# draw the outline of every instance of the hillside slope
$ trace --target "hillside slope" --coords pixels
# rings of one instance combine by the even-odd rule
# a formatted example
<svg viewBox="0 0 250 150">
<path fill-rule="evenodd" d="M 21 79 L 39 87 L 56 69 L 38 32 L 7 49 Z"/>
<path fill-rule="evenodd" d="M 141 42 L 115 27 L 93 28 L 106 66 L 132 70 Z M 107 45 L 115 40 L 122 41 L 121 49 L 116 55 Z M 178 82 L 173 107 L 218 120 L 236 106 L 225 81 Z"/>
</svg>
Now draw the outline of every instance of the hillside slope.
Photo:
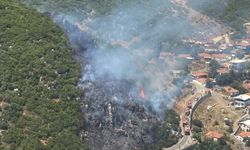
<svg viewBox="0 0 250 150">
<path fill-rule="evenodd" d="M 79 104 L 76 99 L 81 95 L 79 91 L 76 87 L 80 74 L 80 67 L 73 58 L 73 52 L 60 28 L 53 23 L 50 18 L 40 14 L 33 10 L 29 9 L 22 5 L 18 4 L 11 0 L 1 0 L 0 3 L 0 79 L 0 149 L 23 149 L 27 150 L 46 149 L 75 149 L 84 149 L 84 145 L 80 143 L 80 139 L 77 135 L 77 129 L 81 126 L 80 111 Z"/>
<path fill-rule="evenodd" d="M 243 32 L 242 29 L 244 23 L 249 22 L 250 22 L 250 1 L 248 0 L 189 0 L 189 5 L 207 15 L 216 19 L 217 20 L 222 22 L 232 27 L 237 31 L 239 32 Z"/>
</svg>

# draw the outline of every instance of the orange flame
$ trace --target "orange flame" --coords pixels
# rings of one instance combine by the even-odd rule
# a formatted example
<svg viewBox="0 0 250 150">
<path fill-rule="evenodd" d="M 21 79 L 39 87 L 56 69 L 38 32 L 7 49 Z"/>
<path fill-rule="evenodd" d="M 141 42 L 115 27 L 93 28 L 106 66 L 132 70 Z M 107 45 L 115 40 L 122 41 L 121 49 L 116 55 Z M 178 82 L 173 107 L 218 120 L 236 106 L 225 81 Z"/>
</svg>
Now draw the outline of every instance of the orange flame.
<svg viewBox="0 0 250 150">
<path fill-rule="evenodd" d="M 142 98 L 146 98 L 146 96 L 143 88 L 141 88 L 140 91 L 139 96 Z"/>
</svg>

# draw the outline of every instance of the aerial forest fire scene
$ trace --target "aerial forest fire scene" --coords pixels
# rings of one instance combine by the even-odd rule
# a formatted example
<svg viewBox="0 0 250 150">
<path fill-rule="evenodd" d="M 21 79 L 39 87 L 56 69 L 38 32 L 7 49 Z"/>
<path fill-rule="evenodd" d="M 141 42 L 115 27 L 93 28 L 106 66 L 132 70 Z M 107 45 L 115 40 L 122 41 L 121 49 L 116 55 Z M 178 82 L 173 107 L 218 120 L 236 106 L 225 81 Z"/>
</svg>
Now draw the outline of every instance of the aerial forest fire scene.
<svg viewBox="0 0 250 150">
<path fill-rule="evenodd" d="M 0 0 L 0 9 L 0 46 L 2 62 L 0 69 L 0 149 L 28 149 L 102 150 L 245 150 L 250 149 L 250 20 L 250 1 L 246 0 L 67 0 L 63 1 L 51 0 Z"/>
</svg>

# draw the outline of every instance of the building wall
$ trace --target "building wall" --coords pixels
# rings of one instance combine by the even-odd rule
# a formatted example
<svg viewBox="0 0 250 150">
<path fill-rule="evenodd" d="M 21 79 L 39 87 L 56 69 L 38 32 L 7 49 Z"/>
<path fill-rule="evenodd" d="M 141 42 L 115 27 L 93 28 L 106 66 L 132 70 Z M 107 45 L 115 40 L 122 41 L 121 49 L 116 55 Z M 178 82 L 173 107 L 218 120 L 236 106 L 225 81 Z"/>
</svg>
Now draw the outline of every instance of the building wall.
<svg viewBox="0 0 250 150">
<path fill-rule="evenodd" d="M 245 103 L 241 101 L 235 100 L 234 106 L 236 107 L 234 108 L 244 108 L 245 107 Z"/>
<path fill-rule="evenodd" d="M 235 63 L 231 64 L 231 68 L 232 70 L 241 72 L 242 71 L 245 69 L 247 63 L 245 62 L 243 63 Z"/>
<path fill-rule="evenodd" d="M 236 136 L 237 139 L 243 142 L 244 139 L 240 136 Z"/>
<path fill-rule="evenodd" d="M 250 105 L 250 100 L 245 101 L 235 100 L 235 104 L 234 102 L 236 108 L 244 108 L 249 105 Z"/>
</svg>

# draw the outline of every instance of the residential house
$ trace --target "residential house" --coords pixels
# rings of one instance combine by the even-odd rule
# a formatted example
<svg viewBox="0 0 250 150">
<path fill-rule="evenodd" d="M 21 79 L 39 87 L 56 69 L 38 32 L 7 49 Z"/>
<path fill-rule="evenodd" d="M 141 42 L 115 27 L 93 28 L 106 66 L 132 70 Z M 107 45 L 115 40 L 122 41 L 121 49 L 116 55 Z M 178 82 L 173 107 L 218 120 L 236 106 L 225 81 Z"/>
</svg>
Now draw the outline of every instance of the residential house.
<svg viewBox="0 0 250 150">
<path fill-rule="evenodd" d="M 194 58 L 189 54 L 180 54 L 176 57 L 183 59 L 193 60 L 192 59 Z"/>
<path fill-rule="evenodd" d="M 241 72 L 242 71 L 246 68 L 248 61 L 244 59 L 237 59 L 239 60 L 234 60 L 230 61 L 230 69 L 237 72 Z"/>
<path fill-rule="evenodd" d="M 206 135 L 206 137 L 213 139 L 214 141 L 218 141 L 220 139 L 224 136 L 223 134 L 217 131 L 209 131 Z"/>
<path fill-rule="evenodd" d="M 206 80 L 207 82 L 207 78 L 199 78 L 195 80 L 203 86 L 206 87 L 206 82 L 207 84 Z"/>
<path fill-rule="evenodd" d="M 237 44 L 237 48 L 244 50 L 248 49 L 248 48 L 250 45 L 250 39 L 244 39 Z"/>
<path fill-rule="evenodd" d="M 196 79 L 205 78 L 209 77 L 208 76 L 208 73 L 204 72 L 194 72 L 190 74 L 192 75 L 192 77 Z"/>
<path fill-rule="evenodd" d="M 219 48 L 219 44 L 207 43 L 205 45 L 204 43 L 205 51 L 208 52 L 218 52 L 219 51 L 218 46 Z"/>
<path fill-rule="evenodd" d="M 219 53 L 218 54 L 214 53 L 216 54 L 211 54 L 211 58 L 214 59 L 219 62 L 225 62 L 231 59 L 231 56 L 227 54 Z"/>
<path fill-rule="evenodd" d="M 209 66 L 206 65 L 208 64 L 203 63 L 205 62 L 199 61 L 195 61 L 193 60 L 188 66 L 189 70 L 193 71 L 191 72 L 197 72 L 195 71 L 201 70 Z"/>
<path fill-rule="evenodd" d="M 231 97 L 237 96 L 239 94 L 239 90 L 233 88 L 229 86 L 225 86 L 227 87 L 224 87 L 224 90 L 225 94 Z"/>
<path fill-rule="evenodd" d="M 249 104 L 250 106 L 250 94 L 248 93 L 246 94 L 242 94 L 235 97 L 234 98 L 234 104 L 235 108 L 244 108 L 248 106 Z"/>
<path fill-rule="evenodd" d="M 180 78 L 182 75 L 183 77 L 184 71 L 180 70 L 174 70 L 170 73 L 172 74 L 174 78 Z"/>
<path fill-rule="evenodd" d="M 243 88 L 249 91 L 250 91 L 250 81 L 248 80 L 246 81 L 244 81 L 242 85 Z"/>
<path fill-rule="evenodd" d="M 210 54 L 205 52 L 201 53 L 199 53 L 198 56 L 203 60 L 206 62 L 210 62 L 210 61 L 212 58 Z"/>
<path fill-rule="evenodd" d="M 239 122 L 239 125 L 242 131 L 246 131 L 244 132 L 250 131 L 250 119 L 249 119 Z"/>
<path fill-rule="evenodd" d="M 250 137 L 250 132 L 242 132 L 237 136 L 236 137 L 236 138 L 243 142 L 245 138 Z"/>
</svg>

